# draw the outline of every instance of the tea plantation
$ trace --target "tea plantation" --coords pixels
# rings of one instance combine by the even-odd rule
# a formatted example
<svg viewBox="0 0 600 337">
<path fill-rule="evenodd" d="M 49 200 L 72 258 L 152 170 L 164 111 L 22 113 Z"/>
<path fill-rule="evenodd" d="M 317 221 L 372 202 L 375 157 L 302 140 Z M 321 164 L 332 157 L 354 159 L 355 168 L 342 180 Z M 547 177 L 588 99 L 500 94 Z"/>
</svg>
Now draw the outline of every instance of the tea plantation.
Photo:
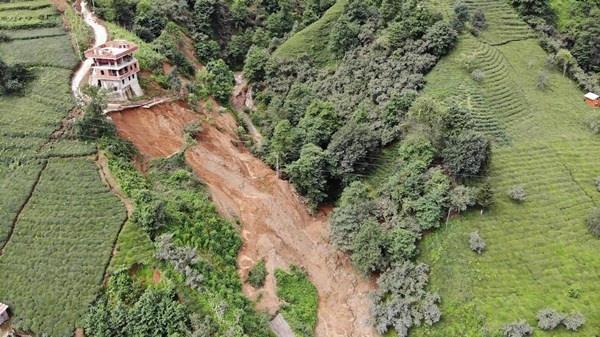
<svg viewBox="0 0 600 337">
<path fill-rule="evenodd" d="M 92 156 L 96 151 L 95 145 L 69 140 L 51 140 L 51 134 L 60 127 L 61 121 L 75 105 L 70 93 L 69 84 L 72 71 L 79 61 L 72 48 L 69 36 L 61 26 L 62 22 L 58 13 L 49 1 L 0 2 L 0 32 L 4 37 L 0 43 L 0 59 L 8 65 L 19 63 L 27 68 L 31 78 L 20 93 L 10 96 L 0 96 L 0 217 L 0 301 L 10 305 L 13 323 L 19 328 L 41 335 L 45 333 L 51 336 L 72 336 L 75 328 L 83 326 L 83 318 L 90 303 L 95 299 L 119 229 L 126 217 L 125 208 L 102 182 Z"/>
<path fill-rule="evenodd" d="M 504 324 L 522 320 L 537 327 L 536 314 L 540 309 L 551 308 L 564 312 L 579 311 L 585 315 L 587 323 L 576 333 L 567 331 L 563 326 L 549 332 L 536 329 L 535 336 L 595 336 L 600 320 L 600 294 L 598 290 L 600 263 L 600 242 L 589 234 L 584 220 L 592 208 L 600 205 L 600 194 L 594 184 L 594 178 L 599 175 L 600 137 L 591 133 L 584 122 L 593 111 L 583 103 L 583 92 L 557 68 L 550 70 L 548 84 L 545 89 L 537 89 L 536 82 L 540 72 L 544 69 L 547 55 L 541 48 L 533 33 L 505 2 L 498 0 L 472 0 L 467 3 L 474 9 L 481 8 L 488 19 L 488 30 L 476 37 L 463 33 L 459 46 L 429 74 L 425 93 L 448 102 L 456 101 L 473 111 L 479 129 L 494 139 L 493 156 L 487 179 L 494 189 L 496 202 L 483 213 L 473 211 L 450 223 L 446 228 L 425 238 L 422 249 L 422 260 L 431 265 L 431 288 L 443 297 L 444 319 L 438 325 L 417 331 L 416 336 L 479 336 L 499 332 Z M 477 230 L 488 246 L 480 256 L 469 249 L 469 233 Z M 508 198 L 507 191 L 516 186 L 522 186 L 527 194 L 522 204 Z M 486 77 L 479 82 L 472 79 L 471 71 L 475 69 L 482 70 Z M 475 63 L 470 70 L 465 69 L 465 57 L 474 54 Z M 448 0 L 444 6 L 452 6 Z"/>
</svg>

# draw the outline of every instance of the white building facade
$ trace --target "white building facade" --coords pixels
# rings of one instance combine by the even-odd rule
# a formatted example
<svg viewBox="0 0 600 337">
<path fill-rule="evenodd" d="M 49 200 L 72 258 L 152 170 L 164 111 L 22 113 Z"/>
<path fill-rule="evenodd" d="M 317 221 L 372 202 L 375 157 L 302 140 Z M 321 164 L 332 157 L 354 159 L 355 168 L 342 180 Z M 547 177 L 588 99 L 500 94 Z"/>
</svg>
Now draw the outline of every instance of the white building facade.
<svg viewBox="0 0 600 337">
<path fill-rule="evenodd" d="M 109 91 L 108 98 L 111 101 L 123 101 L 143 95 L 143 91 L 138 83 L 139 64 L 133 53 L 138 50 L 138 46 L 125 40 L 114 40 L 90 49 L 85 52 L 85 57 L 93 59 L 92 73 L 90 77 L 90 84 L 104 88 Z"/>
</svg>

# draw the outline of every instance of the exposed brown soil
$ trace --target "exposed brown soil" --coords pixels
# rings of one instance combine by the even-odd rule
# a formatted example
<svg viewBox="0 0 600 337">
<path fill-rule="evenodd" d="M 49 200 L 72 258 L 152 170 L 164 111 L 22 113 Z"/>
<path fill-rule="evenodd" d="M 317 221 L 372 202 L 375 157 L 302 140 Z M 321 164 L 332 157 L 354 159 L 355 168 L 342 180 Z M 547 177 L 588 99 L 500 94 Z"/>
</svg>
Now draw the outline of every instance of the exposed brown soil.
<svg viewBox="0 0 600 337">
<path fill-rule="evenodd" d="M 373 283 L 361 279 L 354 274 L 346 255 L 335 250 L 328 242 L 329 225 L 324 209 L 314 217 L 308 213 L 302 198 L 295 194 L 291 185 L 286 181 L 277 178 L 273 170 L 240 146 L 235 131 L 237 126 L 233 117 L 229 114 L 208 113 L 207 117 L 213 120 L 212 124 L 203 123 L 204 131 L 198 138 L 198 145 L 188 149 L 185 156 L 197 175 L 206 183 L 219 210 L 223 215 L 240 219 L 243 226 L 241 232 L 244 244 L 238 256 L 239 274 L 243 279 L 256 261 L 264 257 L 269 274 L 264 289 L 257 290 L 245 284 L 242 291 L 255 300 L 262 292 L 262 297 L 256 309 L 267 309 L 272 313 L 276 312 L 280 304 L 276 296 L 276 288 L 273 274 L 274 268 L 288 268 L 290 263 L 305 267 L 312 283 L 317 287 L 319 295 L 319 306 L 316 336 L 338 337 L 375 336 L 375 331 L 364 322 L 369 316 L 368 310 L 370 303 L 367 295 L 375 287 Z M 150 157 L 166 157 L 182 149 L 184 145 L 182 126 L 196 117 L 191 111 L 176 103 L 168 103 L 148 109 L 139 108 L 111 114 L 120 136 L 133 142 L 141 152 Z"/>
<path fill-rule="evenodd" d="M 161 282 L 161 275 L 159 270 L 155 268 L 151 271 L 153 272 L 152 279 L 153 284 L 156 285 Z"/>
</svg>

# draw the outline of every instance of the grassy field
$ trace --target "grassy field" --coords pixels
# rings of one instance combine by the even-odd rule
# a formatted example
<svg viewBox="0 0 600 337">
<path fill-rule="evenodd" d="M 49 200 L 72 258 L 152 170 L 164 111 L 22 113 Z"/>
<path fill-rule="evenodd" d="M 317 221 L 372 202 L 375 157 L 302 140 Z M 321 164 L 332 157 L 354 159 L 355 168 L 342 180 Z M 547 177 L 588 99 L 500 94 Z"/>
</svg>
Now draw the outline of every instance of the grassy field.
<svg viewBox="0 0 600 337">
<path fill-rule="evenodd" d="M 72 336 L 74 329 L 83 326 L 83 318 L 90 303 L 94 300 L 100 285 L 105 266 L 111 253 L 118 229 L 125 218 L 125 211 L 119 200 L 101 183 L 95 163 L 87 158 L 49 160 L 32 197 L 21 214 L 12 238 L 0 258 L 0 297 L 11 306 L 14 317 L 13 322 L 24 329 L 39 333 L 44 332 L 52 336 Z"/>
<path fill-rule="evenodd" d="M 600 194 L 594 186 L 594 178 L 600 175 L 600 137 L 592 134 L 583 123 L 592 110 L 583 104 L 583 94 L 572 81 L 555 69 L 550 72 L 549 86 L 543 90 L 536 89 L 536 82 L 547 56 L 511 11 L 503 1 L 481 0 L 469 2 L 472 6 L 483 8 L 488 18 L 489 30 L 479 38 L 462 35 L 460 44 L 450 56 L 441 61 L 428 76 L 425 94 L 447 101 L 457 101 L 474 110 L 478 129 L 496 139 L 488 179 L 495 192 L 495 204 L 481 215 L 478 211 L 468 212 L 441 230 L 426 237 L 422 245 L 422 260 L 431 265 L 431 289 L 442 294 L 444 320 L 433 327 L 416 330 L 414 336 L 482 336 L 481 328 L 496 332 L 506 323 L 524 319 L 537 327 L 535 316 L 538 310 L 550 307 L 564 312 L 581 311 L 588 321 L 578 333 L 569 333 L 563 326 L 549 333 L 536 329 L 535 336 L 596 336 L 600 325 L 600 293 L 597 288 L 600 281 L 600 242 L 588 233 L 585 223 L 586 216 L 593 207 L 600 205 Z M 486 78 L 480 83 L 473 81 L 462 65 L 464 55 L 478 53 L 476 67 L 486 73 Z M 481 256 L 471 252 L 468 246 L 468 234 L 477 229 L 488 245 L 487 249 Z M 515 186 L 523 186 L 527 193 L 526 201 L 522 204 L 515 203 L 506 196 L 506 191 Z"/>
<path fill-rule="evenodd" d="M 21 328 L 39 335 L 60 336 L 72 336 L 75 328 L 84 326 L 82 320 L 90 302 L 95 299 L 119 228 L 125 219 L 125 209 L 116 196 L 101 182 L 96 165 L 90 155 L 96 152 L 95 145 L 72 140 L 51 140 L 51 134 L 61 126 L 61 121 L 75 105 L 69 87 L 72 70 L 79 61 L 72 49 L 68 34 L 60 25 L 62 21 L 50 1 L 35 1 L 0 3 L 0 30 L 13 41 L 0 43 L 0 59 L 10 64 L 21 63 L 27 66 L 33 76 L 20 95 L 0 97 L 0 250 L 0 299 L 11 307 L 12 321 Z"/>
<path fill-rule="evenodd" d="M 338 0 L 332 7 L 327 10 L 321 18 L 301 31 L 295 34 L 285 42 L 274 52 L 274 56 L 286 59 L 294 59 L 303 54 L 306 53 L 313 57 L 317 64 L 324 64 L 333 59 L 328 49 L 329 33 L 333 25 L 342 13 L 346 0 Z"/>
</svg>

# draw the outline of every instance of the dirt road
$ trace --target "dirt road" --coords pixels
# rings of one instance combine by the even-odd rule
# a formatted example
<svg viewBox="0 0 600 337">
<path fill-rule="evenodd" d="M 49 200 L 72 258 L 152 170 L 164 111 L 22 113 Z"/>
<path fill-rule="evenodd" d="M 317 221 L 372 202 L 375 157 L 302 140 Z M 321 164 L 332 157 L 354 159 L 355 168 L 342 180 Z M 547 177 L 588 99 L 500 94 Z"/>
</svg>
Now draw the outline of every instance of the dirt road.
<svg viewBox="0 0 600 337">
<path fill-rule="evenodd" d="M 286 268 L 291 264 L 302 266 L 307 270 L 310 279 L 319 291 L 319 307 L 316 337 L 352 337 L 377 335 L 364 321 L 369 317 L 368 310 L 370 303 L 367 295 L 374 287 L 374 283 L 360 279 L 354 274 L 346 256 L 336 251 L 328 242 L 328 225 L 326 211 L 321 211 L 314 217 L 309 214 L 301 198 L 294 193 L 292 187 L 288 182 L 276 178 L 276 173 L 244 148 L 236 146 L 235 121 L 231 115 L 213 113 L 207 116 L 213 120 L 212 124 L 203 123 L 204 131 L 198 138 L 198 145 L 187 150 L 186 158 L 198 176 L 206 183 L 220 212 L 226 216 L 239 218 L 243 225 L 242 234 L 244 244 L 238 257 L 240 275 L 244 277 L 256 261 L 264 257 L 269 273 L 265 288 L 256 290 L 245 284 L 243 292 L 255 300 L 262 292 L 262 298 L 257 307 L 275 312 L 280 304 L 276 296 L 273 272 L 274 268 Z M 183 148 L 182 126 L 196 117 L 192 112 L 174 102 L 147 109 L 135 109 L 110 114 L 118 129 L 120 136 L 130 140 L 146 155 L 152 157 L 165 157 Z"/>
<path fill-rule="evenodd" d="M 81 14 L 86 22 L 93 30 L 95 38 L 94 46 L 97 46 L 106 42 L 107 42 L 108 34 L 106 28 L 97 22 L 96 16 L 89 10 L 89 5 L 85 2 L 81 2 Z M 86 59 L 80 66 L 74 75 L 71 82 L 71 90 L 76 99 L 82 98 L 80 88 L 83 80 L 90 71 L 93 63 L 93 59 Z"/>
</svg>

